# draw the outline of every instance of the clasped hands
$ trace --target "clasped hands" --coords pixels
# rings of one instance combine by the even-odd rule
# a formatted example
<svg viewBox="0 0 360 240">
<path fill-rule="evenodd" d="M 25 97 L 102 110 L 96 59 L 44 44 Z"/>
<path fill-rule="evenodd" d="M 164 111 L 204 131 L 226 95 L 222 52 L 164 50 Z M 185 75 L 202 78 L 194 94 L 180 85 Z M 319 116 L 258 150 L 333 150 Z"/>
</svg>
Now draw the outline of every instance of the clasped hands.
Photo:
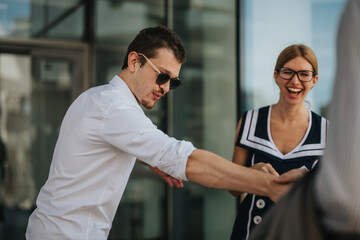
<svg viewBox="0 0 360 240">
<path fill-rule="evenodd" d="M 272 201 L 277 202 L 285 193 L 289 191 L 295 181 L 296 181 L 306 174 L 308 170 L 303 168 L 293 169 L 280 175 L 278 174 L 271 164 L 267 163 L 257 163 L 250 167 L 253 169 L 276 176 L 274 180 L 274 184 L 268 196 Z"/>
<path fill-rule="evenodd" d="M 253 165 L 250 168 L 261 171 L 265 173 L 268 173 L 278 177 L 278 178 L 275 179 L 275 182 L 282 184 L 292 183 L 299 179 L 300 178 L 308 172 L 308 170 L 306 169 L 301 168 L 297 169 L 293 169 L 280 175 L 277 172 L 272 166 L 271 164 L 267 163 L 260 162 Z"/>
</svg>

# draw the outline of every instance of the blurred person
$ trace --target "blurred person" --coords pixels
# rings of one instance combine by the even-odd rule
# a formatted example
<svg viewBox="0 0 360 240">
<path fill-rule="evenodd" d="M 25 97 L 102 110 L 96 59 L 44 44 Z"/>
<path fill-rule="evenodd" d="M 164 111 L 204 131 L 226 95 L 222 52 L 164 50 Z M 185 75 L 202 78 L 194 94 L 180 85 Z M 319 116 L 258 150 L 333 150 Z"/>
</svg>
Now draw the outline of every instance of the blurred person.
<svg viewBox="0 0 360 240">
<path fill-rule="evenodd" d="M 7 157 L 6 147 L 0 136 L 0 184 L 2 184 L 5 178 L 5 172 Z M 4 208 L 3 203 L 1 197 L 0 200 L 0 221 L 1 223 L 4 219 Z"/>
<path fill-rule="evenodd" d="M 300 240 L 304 239 L 311 240 L 360 240 L 360 190 L 359 186 L 360 178 L 359 170 L 360 166 L 359 152 L 358 148 L 360 144 L 360 112 L 359 108 L 360 98 L 360 0 L 349 0 L 340 20 L 337 38 L 337 64 L 336 75 L 332 98 L 329 110 L 330 127 L 328 145 L 324 156 L 316 170 L 309 174 L 299 181 L 289 193 L 284 196 L 274 208 L 269 211 L 262 224 L 255 228 L 249 239 L 258 240 Z M 286 179 L 281 176 L 278 180 Z"/>
<path fill-rule="evenodd" d="M 323 155 L 326 143 L 327 120 L 305 107 L 306 97 L 309 91 L 314 87 L 318 80 L 318 69 L 317 58 L 310 47 L 300 44 L 294 44 L 286 48 L 279 54 L 274 71 L 274 79 L 280 90 L 279 100 L 276 104 L 245 112 L 239 121 L 237 131 L 233 157 L 233 163 L 261 170 L 275 175 L 282 174 L 290 170 L 302 168 L 310 171 L 317 163 L 319 158 Z M 247 239 L 253 227 L 261 223 L 263 217 L 274 202 L 269 198 L 248 193 L 239 204 L 238 210 L 231 237 L 232 240 Z M 233 196 L 240 196 L 241 192 L 229 191 Z"/>
<path fill-rule="evenodd" d="M 2 186 L 1 186 L 4 182 L 5 178 L 5 173 L 7 158 L 7 152 L 5 143 L 2 140 L 1 135 L 0 133 L 0 190 Z M 1 224 L 4 220 L 4 205 L 2 197 L 0 191 L 0 225 L 1 227 Z M 2 231 L 0 226 L 0 236 Z"/>
<path fill-rule="evenodd" d="M 248 192 L 267 196 L 276 201 L 291 187 L 291 183 L 277 184 L 273 175 L 239 166 L 213 153 L 195 148 L 190 142 L 177 140 L 168 136 L 158 129 L 144 113 L 141 106 L 151 109 L 159 99 L 182 83 L 179 78 L 180 67 L 185 60 L 185 51 L 182 41 L 172 30 L 161 26 L 142 30 L 129 45 L 121 72 L 112 79 L 109 84 L 92 88 L 84 92 L 72 103 L 64 117 L 54 152 L 48 179 L 38 195 L 36 208 L 29 219 L 26 238 L 30 240 L 50 239 L 94 239 L 98 240 L 107 239 L 115 213 L 136 160 L 141 161 L 177 179 L 190 180 L 209 187 Z M 292 181 L 302 175 L 302 170 L 288 174 Z"/>
</svg>

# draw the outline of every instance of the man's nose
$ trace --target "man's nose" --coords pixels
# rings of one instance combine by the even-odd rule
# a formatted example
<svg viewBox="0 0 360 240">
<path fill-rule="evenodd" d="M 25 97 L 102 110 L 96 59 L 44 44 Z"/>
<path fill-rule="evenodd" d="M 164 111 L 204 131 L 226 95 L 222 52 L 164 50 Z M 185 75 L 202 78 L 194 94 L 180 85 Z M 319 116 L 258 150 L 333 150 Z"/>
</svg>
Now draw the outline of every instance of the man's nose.
<svg viewBox="0 0 360 240">
<path fill-rule="evenodd" d="M 165 84 L 160 85 L 160 88 L 163 89 L 164 93 L 165 94 L 169 92 L 170 88 L 170 80 L 164 83 Z"/>
</svg>

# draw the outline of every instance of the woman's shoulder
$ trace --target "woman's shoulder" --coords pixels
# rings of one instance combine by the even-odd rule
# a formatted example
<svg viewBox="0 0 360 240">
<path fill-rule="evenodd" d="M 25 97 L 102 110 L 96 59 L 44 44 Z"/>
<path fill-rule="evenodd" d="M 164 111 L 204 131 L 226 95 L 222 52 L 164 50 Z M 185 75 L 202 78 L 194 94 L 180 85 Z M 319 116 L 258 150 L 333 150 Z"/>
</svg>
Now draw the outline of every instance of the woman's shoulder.
<svg viewBox="0 0 360 240">
<path fill-rule="evenodd" d="M 311 114 L 313 119 L 319 121 L 319 122 L 324 121 L 328 122 L 328 120 L 326 118 L 315 112 L 310 110 Z"/>
<path fill-rule="evenodd" d="M 243 125 L 245 121 L 251 122 L 257 125 L 256 123 L 263 123 L 264 121 L 266 122 L 269 116 L 270 106 L 264 106 L 266 107 L 262 107 L 255 109 L 248 110 L 244 112 L 239 120 L 239 124 L 241 122 L 242 126 Z"/>
<path fill-rule="evenodd" d="M 268 106 L 264 106 L 259 108 L 249 109 L 251 110 L 245 110 L 243 114 L 243 116 L 249 113 L 260 112 L 268 112 L 271 106 L 269 104 Z"/>
<path fill-rule="evenodd" d="M 319 132 L 323 132 L 325 135 L 328 131 L 329 125 L 329 120 L 328 120 L 324 117 L 320 115 L 319 114 L 312 111 L 310 111 L 311 113 L 311 122 L 312 122 L 311 126 L 311 130 L 314 131 Z"/>
</svg>

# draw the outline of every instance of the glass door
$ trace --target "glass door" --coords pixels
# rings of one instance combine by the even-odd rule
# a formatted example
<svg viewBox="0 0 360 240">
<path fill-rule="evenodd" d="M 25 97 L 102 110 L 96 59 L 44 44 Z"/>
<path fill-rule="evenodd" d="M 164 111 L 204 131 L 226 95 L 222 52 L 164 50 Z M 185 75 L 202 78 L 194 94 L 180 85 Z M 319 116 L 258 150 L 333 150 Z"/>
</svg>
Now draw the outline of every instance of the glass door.
<svg viewBox="0 0 360 240">
<path fill-rule="evenodd" d="M 89 85 L 86 77 L 87 65 L 82 61 L 87 53 L 85 46 L 70 47 L 57 44 L 52 45 L 35 42 L 12 44 L 3 43 L 0 52 L 0 135 L 1 139 L 0 180 L 0 238 L 9 240 L 24 239 L 25 232 L 29 215 L 34 208 L 37 194 L 47 178 L 53 151 L 62 119 L 68 107 L 74 98 Z"/>
</svg>

